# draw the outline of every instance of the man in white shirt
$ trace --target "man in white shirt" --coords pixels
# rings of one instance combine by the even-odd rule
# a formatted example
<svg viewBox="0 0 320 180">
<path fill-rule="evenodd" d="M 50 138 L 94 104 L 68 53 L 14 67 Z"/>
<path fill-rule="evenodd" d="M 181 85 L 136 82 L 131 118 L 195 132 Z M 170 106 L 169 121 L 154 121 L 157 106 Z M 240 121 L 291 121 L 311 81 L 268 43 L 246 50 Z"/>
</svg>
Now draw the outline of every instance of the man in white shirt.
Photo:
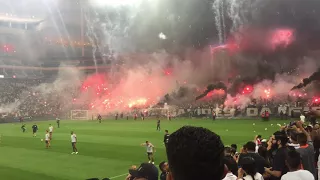
<svg viewBox="0 0 320 180">
<path fill-rule="evenodd" d="M 237 176 L 236 176 L 230 171 L 229 170 L 225 177 L 225 178 L 221 180 L 237 180 Z"/>
<path fill-rule="evenodd" d="M 76 135 L 72 130 L 71 132 L 71 140 L 73 151 L 71 154 L 78 154 L 78 151 L 76 147 L 77 139 Z"/>
<path fill-rule="evenodd" d="M 148 141 L 145 142 L 147 143 L 142 143 L 141 146 L 145 146 L 146 147 L 149 163 L 155 164 L 154 163 L 154 159 L 153 155 L 155 151 L 155 149 L 153 145 Z"/>
<path fill-rule="evenodd" d="M 285 174 L 281 177 L 281 180 L 315 180 L 313 174 L 306 170 L 301 170 L 301 160 L 300 153 L 296 151 L 290 151 L 287 153 L 286 164 L 288 165 L 290 172 L 289 172 Z"/>
<path fill-rule="evenodd" d="M 231 172 L 232 166 L 232 162 L 230 161 L 231 160 L 225 157 L 224 160 L 224 162 L 228 169 L 228 171 L 226 175 L 222 180 L 237 180 L 237 176 L 235 175 Z"/>
<path fill-rule="evenodd" d="M 305 118 L 304 113 L 301 113 L 300 118 L 300 120 L 304 123 L 305 122 Z"/>
<path fill-rule="evenodd" d="M 46 131 L 45 138 L 46 148 L 48 149 L 50 146 L 50 135 L 47 129 Z"/>
<path fill-rule="evenodd" d="M 50 140 L 52 140 L 53 126 L 50 124 L 49 123 L 49 128 Z"/>
</svg>

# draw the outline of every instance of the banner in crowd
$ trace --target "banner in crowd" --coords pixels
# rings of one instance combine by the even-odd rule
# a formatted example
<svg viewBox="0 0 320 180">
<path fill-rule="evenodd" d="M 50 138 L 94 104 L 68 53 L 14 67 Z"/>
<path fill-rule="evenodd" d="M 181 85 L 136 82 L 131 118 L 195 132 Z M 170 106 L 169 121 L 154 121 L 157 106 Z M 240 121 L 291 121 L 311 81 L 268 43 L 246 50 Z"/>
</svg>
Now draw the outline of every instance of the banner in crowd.
<svg viewBox="0 0 320 180">
<path fill-rule="evenodd" d="M 238 111 L 236 109 L 232 108 L 201 108 L 175 109 L 162 108 L 152 109 L 154 108 L 148 109 L 148 111 L 149 115 L 153 116 L 160 115 L 166 115 L 170 114 L 172 116 L 211 116 L 214 114 L 218 117 L 231 117 L 240 115 L 241 116 L 253 117 L 260 116 L 264 113 L 267 112 L 271 115 L 276 116 L 286 115 L 287 116 L 293 116 L 295 117 L 300 116 L 301 113 L 310 111 L 311 110 L 318 112 L 320 115 L 320 107 L 294 107 L 284 106 L 281 106 L 273 108 L 265 107 L 259 108 L 253 107 L 249 107 L 244 110 Z"/>
</svg>

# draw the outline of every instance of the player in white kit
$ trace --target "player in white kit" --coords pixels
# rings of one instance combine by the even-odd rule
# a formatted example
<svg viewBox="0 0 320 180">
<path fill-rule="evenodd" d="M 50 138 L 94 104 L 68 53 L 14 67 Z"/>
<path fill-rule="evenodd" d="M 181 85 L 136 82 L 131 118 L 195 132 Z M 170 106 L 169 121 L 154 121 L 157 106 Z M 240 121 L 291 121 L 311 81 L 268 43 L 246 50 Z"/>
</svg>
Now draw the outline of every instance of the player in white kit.
<svg viewBox="0 0 320 180">
<path fill-rule="evenodd" d="M 150 163 L 154 164 L 154 159 L 153 155 L 155 151 L 155 147 L 148 141 L 145 142 L 147 143 L 142 143 L 141 146 L 145 146 L 146 148 L 148 158 L 149 162 Z"/>
<path fill-rule="evenodd" d="M 71 135 L 71 140 L 73 151 L 71 154 L 78 154 L 78 151 L 76 147 L 77 139 L 76 135 L 72 130 Z"/>
<path fill-rule="evenodd" d="M 48 149 L 50 146 L 50 135 L 47 129 L 46 131 L 45 138 L 46 148 Z"/>
<path fill-rule="evenodd" d="M 49 130 L 50 140 L 52 140 L 53 127 L 50 123 L 49 125 Z"/>
</svg>

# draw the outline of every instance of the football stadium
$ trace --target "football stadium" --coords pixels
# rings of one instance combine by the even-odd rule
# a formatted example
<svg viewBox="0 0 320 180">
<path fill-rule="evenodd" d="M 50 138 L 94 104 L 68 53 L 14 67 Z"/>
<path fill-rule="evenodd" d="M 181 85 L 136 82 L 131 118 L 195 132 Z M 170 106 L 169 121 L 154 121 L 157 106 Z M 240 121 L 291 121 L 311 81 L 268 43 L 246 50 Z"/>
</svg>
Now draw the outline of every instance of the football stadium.
<svg viewBox="0 0 320 180">
<path fill-rule="evenodd" d="M 20 0 L 10 1 L 0 0 L 0 179 L 105 180 L 238 180 L 319 180 L 320 126 L 317 120 L 320 115 L 320 20 L 320 1 L 310 0 L 266 0 L 262 1 L 208 0 Z"/>
</svg>

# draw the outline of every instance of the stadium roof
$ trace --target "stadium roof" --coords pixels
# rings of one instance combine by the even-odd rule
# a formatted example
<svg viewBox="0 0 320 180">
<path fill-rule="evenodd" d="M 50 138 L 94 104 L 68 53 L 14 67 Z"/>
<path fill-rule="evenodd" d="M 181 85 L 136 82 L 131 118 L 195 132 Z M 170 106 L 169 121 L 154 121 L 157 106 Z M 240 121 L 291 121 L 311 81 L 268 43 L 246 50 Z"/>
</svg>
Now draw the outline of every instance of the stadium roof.
<svg viewBox="0 0 320 180">
<path fill-rule="evenodd" d="M 0 21 L 8 22 L 21 23 L 39 23 L 43 21 L 43 19 L 27 18 L 18 17 L 14 16 L 0 15 Z"/>
</svg>

